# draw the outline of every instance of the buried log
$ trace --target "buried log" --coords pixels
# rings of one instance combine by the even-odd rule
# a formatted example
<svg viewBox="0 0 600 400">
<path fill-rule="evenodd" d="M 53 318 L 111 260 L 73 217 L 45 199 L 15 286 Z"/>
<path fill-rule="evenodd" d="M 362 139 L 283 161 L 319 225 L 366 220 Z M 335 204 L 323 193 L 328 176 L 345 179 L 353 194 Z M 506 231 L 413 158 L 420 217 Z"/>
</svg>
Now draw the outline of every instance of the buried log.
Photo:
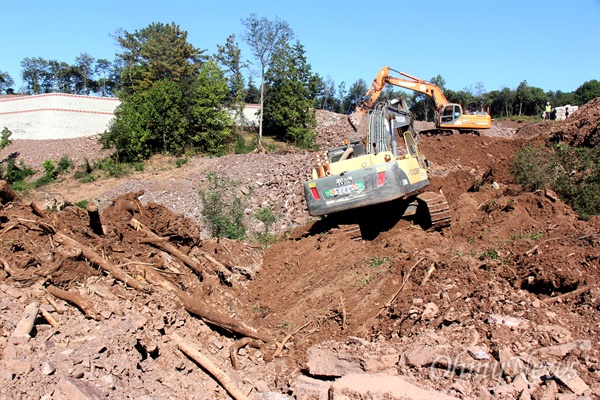
<svg viewBox="0 0 600 400">
<path fill-rule="evenodd" d="M 273 342 L 274 340 L 271 336 L 260 332 L 256 329 L 240 321 L 235 320 L 226 314 L 213 309 L 205 303 L 202 302 L 189 296 L 182 291 L 177 290 L 175 293 L 182 303 L 186 311 L 200 318 L 205 322 L 222 328 L 230 332 L 260 340 L 266 343 Z"/>
<path fill-rule="evenodd" d="M 247 400 L 248 398 L 236 385 L 230 376 L 228 375 L 222 370 L 206 356 L 197 349 L 187 342 L 180 336 L 177 333 L 173 332 L 170 336 L 180 350 L 196 362 L 213 376 L 231 396 L 233 398 L 237 400 Z"/>
<path fill-rule="evenodd" d="M 0 180 L 0 204 L 6 204 L 11 202 L 15 202 L 20 200 L 19 196 L 17 195 L 5 180 Z"/>
<path fill-rule="evenodd" d="M 205 322 L 241 336 L 249 337 L 255 339 L 260 340 L 266 343 L 275 341 L 269 334 L 258 332 L 258 330 L 239 321 L 235 320 L 228 315 L 213 309 L 207 304 L 196 298 L 193 298 L 182 291 L 172 282 L 159 273 L 148 268 L 144 268 L 146 279 L 153 285 L 157 287 L 161 287 L 172 293 L 179 298 L 185 310 L 189 313 L 199 318 Z"/>
<path fill-rule="evenodd" d="M 49 293 L 56 297 L 66 301 L 75 305 L 82 311 L 83 311 L 86 317 L 91 319 L 100 320 L 99 314 L 91 302 L 75 292 L 71 292 L 65 291 L 56 287 L 52 285 L 48 285 L 46 289 Z"/>
<path fill-rule="evenodd" d="M 150 286 L 147 284 L 130 276 L 122 269 L 112 264 L 103 258 L 92 249 L 69 237 L 61 233 L 55 233 L 54 237 L 55 241 L 63 245 L 73 248 L 80 248 L 84 257 L 104 271 L 108 273 L 113 277 L 129 286 L 146 292 L 150 292 Z"/>
<path fill-rule="evenodd" d="M 36 203 L 32 202 L 30 203 L 30 207 L 33 213 L 39 217 L 43 219 L 49 218 L 48 217 L 45 213 Z"/>
<path fill-rule="evenodd" d="M 33 302 L 26 307 L 24 313 L 23 317 L 18 322 L 16 327 L 11 336 L 17 338 L 27 338 L 31 337 L 31 332 L 33 329 L 38 313 L 40 306 L 38 302 Z"/>
</svg>

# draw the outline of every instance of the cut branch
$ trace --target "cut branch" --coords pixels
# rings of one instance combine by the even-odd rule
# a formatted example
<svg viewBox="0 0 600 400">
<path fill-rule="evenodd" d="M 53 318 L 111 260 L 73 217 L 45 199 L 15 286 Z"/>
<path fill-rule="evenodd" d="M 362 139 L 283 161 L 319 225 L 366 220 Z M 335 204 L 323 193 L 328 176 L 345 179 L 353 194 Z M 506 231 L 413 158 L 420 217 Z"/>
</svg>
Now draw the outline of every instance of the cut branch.
<svg viewBox="0 0 600 400">
<path fill-rule="evenodd" d="M 557 302 L 557 301 L 561 301 L 566 298 L 582 294 L 589 290 L 589 286 L 585 286 L 581 288 L 567 293 L 565 293 L 554 297 L 550 297 L 543 300 L 542 301 L 547 304 L 551 304 Z"/>
<path fill-rule="evenodd" d="M 133 228 L 144 233 L 148 237 L 145 239 L 140 239 L 139 243 L 144 243 L 151 244 L 170 254 L 180 260 L 198 274 L 202 277 L 203 269 L 199 262 L 186 255 L 176 248 L 176 247 L 169 243 L 167 238 L 161 238 L 153 232 L 143 227 L 141 223 L 135 219 L 131 219 L 130 224 Z"/>
<path fill-rule="evenodd" d="M 408 281 L 415 267 L 419 264 L 425 259 L 421 258 L 412 266 L 404 277 L 400 287 L 390 299 L 378 313 L 376 316 L 377 318 L 384 311 L 388 308 L 390 307 L 393 302 L 403 289 Z"/>
<path fill-rule="evenodd" d="M 82 311 L 83 311 L 86 317 L 91 319 L 100 320 L 99 315 L 94 306 L 90 301 L 84 298 L 76 292 L 70 292 L 62 290 L 52 285 L 48 285 L 46 289 L 49 293 L 56 297 L 66 301 L 75 305 Z"/>
<path fill-rule="evenodd" d="M 199 364 L 203 368 L 210 373 L 235 400 L 247 400 L 248 398 L 236 385 L 229 375 L 228 375 L 222 370 L 206 356 L 187 342 L 176 333 L 172 333 L 170 337 L 175 343 L 180 350 Z"/>
</svg>

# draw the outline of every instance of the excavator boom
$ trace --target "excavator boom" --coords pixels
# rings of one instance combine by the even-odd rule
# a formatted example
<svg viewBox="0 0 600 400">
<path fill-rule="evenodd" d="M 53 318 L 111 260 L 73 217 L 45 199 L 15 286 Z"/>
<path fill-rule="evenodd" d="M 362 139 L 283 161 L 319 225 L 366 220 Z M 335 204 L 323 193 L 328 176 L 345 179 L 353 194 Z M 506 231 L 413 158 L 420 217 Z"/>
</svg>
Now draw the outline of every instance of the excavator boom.
<svg viewBox="0 0 600 400">
<path fill-rule="evenodd" d="M 482 129 L 489 129 L 491 126 L 491 118 L 488 113 L 483 112 L 469 113 L 464 113 L 462 107 L 457 104 L 453 104 L 448 101 L 439 87 L 431 83 L 402 72 L 393 70 L 390 67 L 386 66 L 379 71 L 366 94 L 365 99 L 357 108 L 355 112 L 348 118 L 357 131 L 361 123 L 362 119 L 376 103 L 384 88 L 388 84 L 425 94 L 433 99 L 436 106 L 436 129 L 442 131 L 447 130 L 470 131 L 476 131 Z M 403 78 L 391 76 L 389 71 L 394 71 Z"/>
</svg>

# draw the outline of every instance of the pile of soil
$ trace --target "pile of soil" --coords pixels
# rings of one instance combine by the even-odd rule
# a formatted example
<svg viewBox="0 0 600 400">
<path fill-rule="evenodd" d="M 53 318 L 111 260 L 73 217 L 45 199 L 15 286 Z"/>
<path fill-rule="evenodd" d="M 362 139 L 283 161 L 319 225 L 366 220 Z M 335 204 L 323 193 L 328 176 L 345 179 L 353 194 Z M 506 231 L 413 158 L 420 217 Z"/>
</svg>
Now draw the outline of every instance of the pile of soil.
<svg viewBox="0 0 600 400">
<path fill-rule="evenodd" d="M 465 399 L 498 398 L 506 399 L 600 396 L 600 290 L 600 218 L 582 220 L 551 191 L 525 192 L 513 182 L 508 167 L 515 152 L 533 137 L 546 137 L 547 124 L 533 124 L 518 130 L 502 125 L 495 134 L 422 137 L 422 150 L 431 163 L 431 190 L 445 193 L 453 213 L 453 226 L 443 231 L 425 231 L 407 219 L 392 220 L 373 240 L 353 240 L 341 229 L 325 229 L 323 222 L 309 218 L 302 203 L 302 184 L 313 161 L 311 154 L 255 154 L 193 159 L 180 168 L 150 171 L 133 177 L 85 184 L 62 182 L 42 193 L 30 193 L 19 201 L 5 201 L 0 210 L 0 352 L 1 397 L 82 398 L 230 398 L 223 385 L 180 350 L 178 336 L 202 352 L 231 378 L 240 391 L 252 398 L 317 398 L 338 377 L 357 372 L 399 377 L 428 391 L 433 398 L 440 393 Z M 225 170 L 242 182 L 240 190 L 250 194 L 249 221 L 255 209 L 269 206 L 278 211 L 281 238 L 268 248 L 247 242 L 209 239 L 201 222 L 197 192 L 207 173 Z M 571 139 L 570 120 L 553 124 L 552 131 L 565 125 L 562 138 L 573 143 L 596 144 L 599 120 L 587 105 L 572 115 L 590 126 L 586 139 Z M 346 116 L 320 112 L 319 140 L 325 145 L 349 133 Z M 28 305 L 37 301 L 41 310 L 28 337 L 14 335 Z M 101 230 L 92 225 L 86 211 L 68 204 L 86 198 L 100 205 Z M 83 307 L 55 297 L 57 288 L 87 300 Z M 60 197 L 66 205 L 58 212 L 49 212 L 43 202 Z M 383 211 L 373 218 L 392 219 Z M 55 328 L 45 314 L 57 321 Z"/>
</svg>

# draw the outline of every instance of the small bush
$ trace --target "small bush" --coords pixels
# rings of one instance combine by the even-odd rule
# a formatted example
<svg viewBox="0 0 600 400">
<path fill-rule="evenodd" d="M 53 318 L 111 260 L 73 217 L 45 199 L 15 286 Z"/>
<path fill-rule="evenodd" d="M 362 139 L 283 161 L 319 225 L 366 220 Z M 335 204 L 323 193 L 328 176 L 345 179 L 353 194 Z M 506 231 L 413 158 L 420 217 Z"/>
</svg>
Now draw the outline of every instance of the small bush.
<svg viewBox="0 0 600 400">
<path fill-rule="evenodd" d="M 8 146 L 12 143 L 12 141 L 9 137 L 13 134 L 12 133 L 7 127 L 5 127 L 0 134 L 0 149 L 2 149 Z"/>
<path fill-rule="evenodd" d="M 24 181 L 28 177 L 35 174 L 37 172 L 24 164 L 23 160 L 20 161 L 19 166 L 16 165 L 14 158 L 9 158 L 6 163 L 6 166 L 2 175 L 1 178 L 7 181 L 11 185 L 17 182 Z"/>
<path fill-rule="evenodd" d="M 176 162 L 176 167 L 179 168 L 183 165 L 187 163 L 188 161 L 188 159 L 186 158 L 177 158 L 175 164 Z"/>
<path fill-rule="evenodd" d="M 56 165 L 56 176 L 61 175 L 67 173 L 70 169 L 74 168 L 74 164 L 72 160 L 66 155 L 63 155 L 60 159 Z"/>
<path fill-rule="evenodd" d="M 515 156 L 511 169 L 515 176 L 515 181 L 522 185 L 524 189 L 531 191 L 548 188 L 554 189 L 563 201 L 570 205 L 582 218 L 587 218 L 591 215 L 600 215 L 600 148 L 573 147 L 562 144 L 558 144 L 551 147 L 536 147 L 529 145 L 524 146 Z"/>
<path fill-rule="evenodd" d="M 109 157 L 102 160 L 97 161 L 94 166 L 98 169 L 103 171 L 107 177 L 113 177 L 117 178 L 122 177 L 129 174 L 129 168 L 127 164 L 119 163 L 113 157 Z"/>
<path fill-rule="evenodd" d="M 80 200 L 82 201 L 75 202 L 74 205 L 85 210 L 85 209 L 87 209 L 88 202 L 89 204 L 88 200 Z"/>
<path fill-rule="evenodd" d="M 212 173 L 207 174 L 208 188 L 199 190 L 202 204 L 202 216 L 212 237 L 220 238 L 239 239 L 245 238 L 247 230 L 243 223 L 244 215 L 244 209 L 246 205 L 247 197 L 237 196 L 236 194 L 239 183 L 223 175 Z"/>
<path fill-rule="evenodd" d="M 277 235 L 272 233 L 271 231 L 273 224 L 277 221 L 278 217 L 277 216 L 270 207 L 262 208 L 254 214 L 255 218 L 264 224 L 264 231 L 256 234 L 256 237 L 259 242 L 265 244 L 275 243 L 277 240 Z"/>
</svg>

